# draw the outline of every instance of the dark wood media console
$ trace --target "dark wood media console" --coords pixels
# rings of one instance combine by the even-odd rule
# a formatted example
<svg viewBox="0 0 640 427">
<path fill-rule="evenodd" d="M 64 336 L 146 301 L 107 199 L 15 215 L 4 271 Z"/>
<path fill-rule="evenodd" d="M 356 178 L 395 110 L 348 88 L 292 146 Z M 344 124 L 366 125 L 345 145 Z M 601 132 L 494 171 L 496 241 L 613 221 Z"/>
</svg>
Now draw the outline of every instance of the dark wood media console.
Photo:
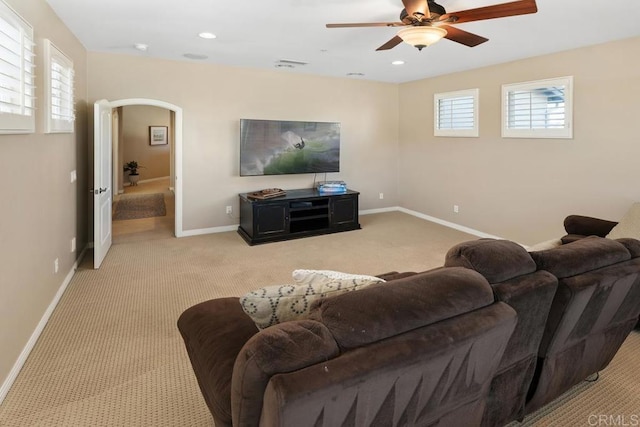
<svg viewBox="0 0 640 427">
<path fill-rule="evenodd" d="M 286 190 L 286 195 L 269 199 L 257 200 L 248 198 L 246 193 L 239 195 L 240 203 L 240 225 L 237 231 L 250 245 L 339 232 L 360 229 L 358 214 L 358 200 L 359 192 L 349 190 L 345 193 L 337 194 L 322 194 L 314 189 Z"/>
</svg>

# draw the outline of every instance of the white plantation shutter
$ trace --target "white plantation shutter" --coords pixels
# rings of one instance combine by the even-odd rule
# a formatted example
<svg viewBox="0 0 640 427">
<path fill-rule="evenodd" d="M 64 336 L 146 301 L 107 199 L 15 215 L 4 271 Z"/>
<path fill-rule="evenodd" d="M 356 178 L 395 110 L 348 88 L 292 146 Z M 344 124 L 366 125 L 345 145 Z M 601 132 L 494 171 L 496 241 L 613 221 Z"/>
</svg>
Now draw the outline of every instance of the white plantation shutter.
<svg viewBox="0 0 640 427">
<path fill-rule="evenodd" d="M 34 53 L 33 28 L 17 14 L 4 2 L 0 0 L 0 133 L 27 133 L 35 131 L 35 120 Z"/>
<path fill-rule="evenodd" d="M 44 44 L 46 72 L 46 89 L 47 95 L 45 132 L 49 133 L 74 132 L 74 127 L 75 114 L 74 107 L 74 77 L 73 62 L 48 40 L 44 40 Z"/>
<path fill-rule="evenodd" d="M 478 89 L 469 90 L 437 94 L 434 95 L 434 109 L 435 113 L 434 124 L 434 136 L 440 136 L 473 137 L 478 137 L 478 97 L 479 93 Z"/>
<path fill-rule="evenodd" d="M 503 112 L 503 137 L 550 138 L 572 138 L 572 77 L 561 78 L 506 85 L 502 86 Z"/>
</svg>

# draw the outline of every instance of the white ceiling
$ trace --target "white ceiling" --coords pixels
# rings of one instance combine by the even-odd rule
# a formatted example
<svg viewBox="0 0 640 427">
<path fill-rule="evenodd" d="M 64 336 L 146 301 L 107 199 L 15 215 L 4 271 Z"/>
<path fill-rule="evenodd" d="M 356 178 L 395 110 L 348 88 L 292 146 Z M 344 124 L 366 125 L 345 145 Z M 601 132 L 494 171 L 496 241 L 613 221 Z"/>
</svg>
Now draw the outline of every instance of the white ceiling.
<svg viewBox="0 0 640 427">
<path fill-rule="evenodd" d="M 198 62 L 185 58 L 183 54 L 200 54 L 209 56 L 204 62 L 275 70 L 277 60 L 286 59 L 309 63 L 292 69 L 276 68 L 281 72 L 346 77 L 348 73 L 363 73 L 363 76 L 349 78 L 399 83 L 619 39 L 640 36 L 640 0 L 591 1 L 587 0 L 537 0 L 539 13 L 528 15 L 459 24 L 458 28 L 490 38 L 487 42 L 472 49 L 445 39 L 421 52 L 404 43 L 391 50 L 376 52 L 377 48 L 395 35 L 397 29 L 385 27 L 325 29 L 325 23 L 397 21 L 403 7 L 401 0 L 111 0 L 46 0 L 56 13 L 89 51 L 108 52 Z M 507 0 L 438 0 L 450 12 L 501 3 Z M 203 40 L 196 35 L 204 30 L 217 34 L 216 40 Z M 146 52 L 135 50 L 134 43 L 143 43 L 149 46 Z M 393 60 L 403 60 L 406 64 L 399 66 L 390 65 Z"/>
</svg>

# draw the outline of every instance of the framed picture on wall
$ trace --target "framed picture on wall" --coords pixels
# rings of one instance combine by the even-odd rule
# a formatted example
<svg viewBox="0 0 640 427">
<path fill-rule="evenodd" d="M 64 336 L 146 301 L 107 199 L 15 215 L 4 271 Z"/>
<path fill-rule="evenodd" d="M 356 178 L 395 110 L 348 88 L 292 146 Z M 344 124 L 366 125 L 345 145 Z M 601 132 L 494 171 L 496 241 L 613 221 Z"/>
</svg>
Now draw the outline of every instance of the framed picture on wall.
<svg viewBox="0 0 640 427">
<path fill-rule="evenodd" d="M 154 145 L 164 145 L 168 144 L 168 126 L 149 126 L 149 144 L 153 146 Z"/>
</svg>

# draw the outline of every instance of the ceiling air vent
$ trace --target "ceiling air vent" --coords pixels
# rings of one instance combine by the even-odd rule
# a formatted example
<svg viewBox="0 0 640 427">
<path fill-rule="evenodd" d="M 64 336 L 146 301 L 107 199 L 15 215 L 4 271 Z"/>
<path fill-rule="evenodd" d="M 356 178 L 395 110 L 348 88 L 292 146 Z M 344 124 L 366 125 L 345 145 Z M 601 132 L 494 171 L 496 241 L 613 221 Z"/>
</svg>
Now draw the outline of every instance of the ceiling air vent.
<svg viewBox="0 0 640 427">
<path fill-rule="evenodd" d="M 285 59 L 281 59 L 277 61 L 276 62 L 275 66 L 279 68 L 294 68 L 297 66 L 303 66 L 308 64 L 307 62 L 295 60 Z"/>
</svg>

